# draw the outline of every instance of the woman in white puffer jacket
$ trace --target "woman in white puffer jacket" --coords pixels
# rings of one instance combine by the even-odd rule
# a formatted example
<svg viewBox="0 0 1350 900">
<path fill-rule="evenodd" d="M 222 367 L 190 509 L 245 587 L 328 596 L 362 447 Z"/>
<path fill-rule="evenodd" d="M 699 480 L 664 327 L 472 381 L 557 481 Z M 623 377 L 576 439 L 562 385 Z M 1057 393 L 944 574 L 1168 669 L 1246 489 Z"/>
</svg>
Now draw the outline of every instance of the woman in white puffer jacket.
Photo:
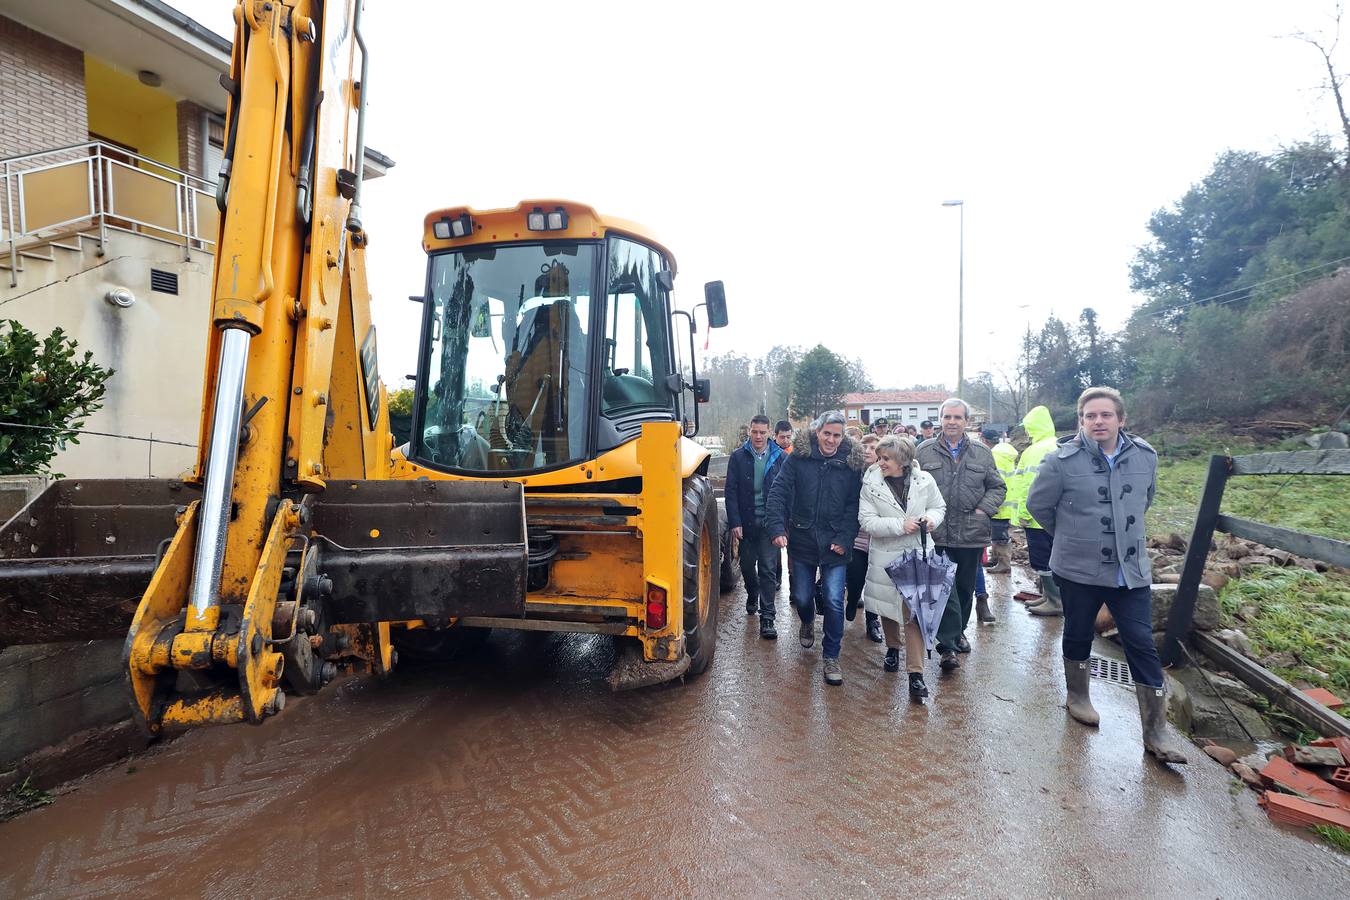
<svg viewBox="0 0 1350 900">
<path fill-rule="evenodd" d="M 864 473 L 859 506 L 859 524 L 870 536 L 870 547 L 863 601 L 865 609 L 880 615 L 887 646 L 884 669 L 895 673 L 899 668 L 900 626 L 904 622 L 906 667 L 909 677 L 909 693 L 914 700 L 929 695 L 923 677 L 924 644 L 917 625 L 912 621 L 904 600 L 884 568 L 905 551 L 921 549 L 920 522 L 925 523 L 929 532 L 944 520 L 945 502 L 932 476 L 922 470 L 915 461 L 915 441 L 907 436 L 889 435 L 877 445 L 878 462 Z"/>
</svg>

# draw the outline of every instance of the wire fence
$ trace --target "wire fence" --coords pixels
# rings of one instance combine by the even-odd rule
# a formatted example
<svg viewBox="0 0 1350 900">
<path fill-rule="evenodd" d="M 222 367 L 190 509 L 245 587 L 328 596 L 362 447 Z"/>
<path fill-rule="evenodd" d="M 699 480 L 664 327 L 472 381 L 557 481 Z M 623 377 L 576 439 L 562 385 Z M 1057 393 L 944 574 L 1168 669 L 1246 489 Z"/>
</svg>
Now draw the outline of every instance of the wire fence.
<svg viewBox="0 0 1350 900">
<path fill-rule="evenodd" d="M 44 431 L 58 434 L 63 443 L 66 437 L 78 435 L 102 437 L 137 442 L 147 443 L 147 476 L 153 477 L 153 454 L 155 445 L 164 445 L 196 449 L 198 444 L 153 437 L 153 433 L 147 436 L 127 435 L 74 427 L 62 427 L 38 425 L 5 421 L 0 421 L 0 428 L 12 428 Z"/>
</svg>

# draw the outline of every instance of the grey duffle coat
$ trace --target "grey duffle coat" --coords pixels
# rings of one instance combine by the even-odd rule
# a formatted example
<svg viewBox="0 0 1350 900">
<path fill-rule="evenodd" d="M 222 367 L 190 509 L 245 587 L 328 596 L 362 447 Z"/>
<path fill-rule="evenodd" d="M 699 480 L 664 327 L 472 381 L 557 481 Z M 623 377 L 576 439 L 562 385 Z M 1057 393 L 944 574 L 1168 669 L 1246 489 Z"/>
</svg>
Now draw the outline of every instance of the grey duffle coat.
<svg viewBox="0 0 1350 900">
<path fill-rule="evenodd" d="M 1044 457 L 1025 503 L 1030 513 L 1054 539 L 1050 567 L 1055 575 L 1082 584 L 1117 588 L 1117 572 L 1123 573 L 1126 587 L 1135 588 L 1151 585 L 1151 568 L 1145 548 L 1145 514 L 1156 492 L 1157 452 L 1140 437 L 1120 432 L 1122 446 L 1113 467 L 1108 464 L 1096 442 L 1080 432 L 1059 440 L 1058 448 Z"/>
</svg>

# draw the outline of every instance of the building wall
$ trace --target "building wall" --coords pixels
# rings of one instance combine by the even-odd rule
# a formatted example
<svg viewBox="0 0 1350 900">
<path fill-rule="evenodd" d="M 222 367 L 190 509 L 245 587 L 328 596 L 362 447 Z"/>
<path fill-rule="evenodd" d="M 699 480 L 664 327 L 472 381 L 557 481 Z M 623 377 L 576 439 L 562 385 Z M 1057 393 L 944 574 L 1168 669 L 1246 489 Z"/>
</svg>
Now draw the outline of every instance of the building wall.
<svg viewBox="0 0 1350 900">
<path fill-rule="evenodd" d="M 53 247 L 57 263 L 33 263 L 21 274 L 18 288 L 8 288 L 8 279 L 0 279 L 0 318 L 13 318 L 42 335 L 59 326 L 101 365 L 114 369 L 101 409 L 84 422 L 87 430 L 194 445 L 198 439 L 205 345 L 207 339 L 213 256 L 197 251 L 185 262 L 182 248 L 146 237 L 112 231 L 105 258 L 94 257 L 91 242 L 82 255 Z M 195 465 L 196 448 L 90 435 L 66 446 L 51 463 L 52 471 L 71 477 L 178 477 Z M 177 273 L 179 292 L 177 296 L 150 291 L 150 269 Z M 120 308 L 103 299 L 114 286 L 130 289 L 137 299 L 130 308 Z"/>
<path fill-rule="evenodd" d="M 88 107 L 87 131 L 131 148 L 137 153 L 176 168 L 180 166 L 178 104 L 172 96 L 161 90 L 144 85 L 135 76 L 126 74 L 92 57 L 86 57 L 84 69 L 85 85 Z"/>
<path fill-rule="evenodd" d="M 85 66 L 83 53 L 5 17 L 0 17 L 0 124 L 0 158 L 85 142 L 87 138 L 87 104 L 85 88 Z"/>
</svg>

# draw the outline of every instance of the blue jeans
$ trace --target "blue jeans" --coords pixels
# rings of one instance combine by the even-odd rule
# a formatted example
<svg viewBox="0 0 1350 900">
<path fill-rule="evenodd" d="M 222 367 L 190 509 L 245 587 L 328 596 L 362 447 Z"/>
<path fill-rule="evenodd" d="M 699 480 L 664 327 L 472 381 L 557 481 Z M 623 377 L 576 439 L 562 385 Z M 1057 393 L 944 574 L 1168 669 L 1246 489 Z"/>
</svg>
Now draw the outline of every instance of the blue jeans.
<svg viewBox="0 0 1350 900">
<path fill-rule="evenodd" d="M 976 595 L 983 595 L 987 594 L 985 578 L 985 571 L 983 565 L 981 565 L 978 570 L 975 591 Z"/>
<path fill-rule="evenodd" d="M 824 659 L 835 659 L 839 657 L 844 625 L 844 600 L 847 565 L 841 564 L 819 567 L 794 561 L 790 562 L 792 567 L 790 583 L 791 598 L 799 617 L 803 623 L 814 623 L 815 615 L 814 590 L 817 579 L 817 570 L 824 586 L 825 606 L 822 652 Z"/>
<path fill-rule="evenodd" d="M 1115 622 L 1132 676 L 1136 683 L 1154 688 L 1163 687 L 1163 674 L 1157 648 L 1153 641 L 1150 588 L 1105 587 L 1081 584 L 1056 576 L 1055 580 L 1060 589 L 1064 613 L 1062 648 L 1065 659 L 1082 662 L 1089 658 L 1095 631 L 1094 626 L 1096 616 L 1103 602 L 1108 607 Z"/>
</svg>

